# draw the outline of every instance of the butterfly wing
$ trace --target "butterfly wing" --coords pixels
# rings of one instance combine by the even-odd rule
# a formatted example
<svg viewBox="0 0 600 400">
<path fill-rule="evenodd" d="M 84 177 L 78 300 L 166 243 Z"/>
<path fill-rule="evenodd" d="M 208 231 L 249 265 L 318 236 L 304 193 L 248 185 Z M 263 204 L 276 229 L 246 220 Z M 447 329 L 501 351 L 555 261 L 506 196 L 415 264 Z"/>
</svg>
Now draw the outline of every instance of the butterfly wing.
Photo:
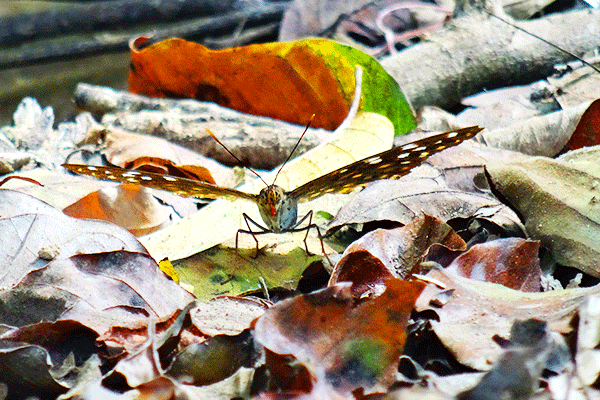
<svg viewBox="0 0 600 400">
<path fill-rule="evenodd" d="M 134 170 L 128 170 L 117 167 L 97 167 L 79 164 L 63 164 L 62 166 L 72 172 L 83 175 L 89 175 L 99 179 L 116 181 L 126 183 L 130 183 L 162 190 L 166 190 L 187 197 L 195 197 L 209 199 L 224 198 L 230 200 L 241 198 L 249 200 L 256 201 L 255 195 L 232 189 L 225 188 L 189 179 Z"/>
<path fill-rule="evenodd" d="M 474 136 L 484 128 L 473 126 L 424 138 L 360 160 L 331 172 L 309 182 L 291 191 L 289 195 L 300 201 L 307 201 L 327 193 L 349 193 L 356 187 L 372 181 L 383 179 L 395 179 L 407 174 L 413 168 L 419 165 L 430 156 L 435 153 L 456 145 Z"/>
</svg>

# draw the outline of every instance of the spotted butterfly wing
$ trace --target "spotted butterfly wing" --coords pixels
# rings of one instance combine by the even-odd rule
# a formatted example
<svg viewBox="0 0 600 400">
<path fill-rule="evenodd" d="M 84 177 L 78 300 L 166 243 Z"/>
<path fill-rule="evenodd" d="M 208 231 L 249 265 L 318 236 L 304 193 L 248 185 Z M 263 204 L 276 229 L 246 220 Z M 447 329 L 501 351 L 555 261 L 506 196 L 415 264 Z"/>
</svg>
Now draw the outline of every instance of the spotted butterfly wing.
<svg viewBox="0 0 600 400">
<path fill-rule="evenodd" d="M 62 164 L 65 168 L 72 172 L 83 175 L 89 175 L 99 179 L 138 184 L 139 185 L 173 192 L 182 196 L 191 197 L 196 197 L 210 199 L 222 198 L 233 200 L 237 198 L 241 198 L 256 201 L 255 195 L 233 189 L 226 188 L 185 178 L 133 170 L 128 170 L 117 167 L 97 167 L 79 164 Z"/>
<path fill-rule="evenodd" d="M 457 145 L 463 141 L 473 137 L 484 128 L 473 126 L 436 135 L 421 139 L 360 160 L 333 171 L 311 181 L 291 191 L 288 195 L 300 201 L 307 201 L 328 193 L 345 193 L 350 192 L 358 186 L 380 179 L 395 179 L 407 174 L 413 168 L 419 165 L 430 156 L 447 148 Z"/>
</svg>

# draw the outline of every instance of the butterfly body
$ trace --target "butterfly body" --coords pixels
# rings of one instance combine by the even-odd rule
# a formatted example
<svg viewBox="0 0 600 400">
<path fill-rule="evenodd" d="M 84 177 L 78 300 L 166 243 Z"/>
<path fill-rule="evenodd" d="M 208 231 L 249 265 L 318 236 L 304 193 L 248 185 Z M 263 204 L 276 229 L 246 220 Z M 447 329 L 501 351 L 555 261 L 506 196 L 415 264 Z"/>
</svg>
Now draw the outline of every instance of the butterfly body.
<svg viewBox="0 0 600 400">
<path fill-rule="evenodd" d="M 225 198 L 230 200 L 243 199 L 255 201 L 266 227 L 261 226 L 243 213 L 248 230 L 238 230 L 253 235 L 271 232 L 277 233 L 304 230 L 314 226 L 321 237 L 317 226 L 312 223 L 312 211 L 297 221 L 297 203 L 311 200 L 327 193 L 349 193 L 357 187 L 376 180 L 398 178 L 405 175 L 433 154 L 458 144 L 476 135 L 482 128 L 474 126 L 432 136 L 409 143 L 360 160 L 325 174 L 298 187 L 289 192 L 274 184 L 268 185 L 257 195 L 187 179 L 114 167 L 97 167 L 73 164 L 62 164 L 66 168 L 75 173 L 89 175 L 101 179 L 132 183 L 163 190 L 171 191 L 183 196 L 187 196 L 212 199 Z M 258 232 L 251 230 L 250 222 L 262 230 Z M 308 219 L 308 226 L 299 229 L 298 226 Z M 257 244 L 258 251 L 258 240 L 254 237 Z"/>
<path fill-rule="evenodd" d="M 278 233 L 295 227 L 297 222 L 297 201 L 287 192 L 277 185 L 270 185 L 260 191 L 256 198 L 256 202 L 262 219 L 265 223 L 268 229 L 274 233 Z"/>
</svg>

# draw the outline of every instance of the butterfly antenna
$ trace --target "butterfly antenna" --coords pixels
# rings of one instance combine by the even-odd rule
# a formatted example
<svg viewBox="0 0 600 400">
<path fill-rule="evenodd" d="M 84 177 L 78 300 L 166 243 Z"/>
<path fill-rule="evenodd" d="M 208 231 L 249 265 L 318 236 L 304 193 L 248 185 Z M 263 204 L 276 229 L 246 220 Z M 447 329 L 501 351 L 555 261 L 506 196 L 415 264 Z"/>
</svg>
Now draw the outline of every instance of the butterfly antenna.
<svg viewBox="0 0 600 400">
<path fill-rule="evenodd" d="M 244 163 L 235 155 L 218 139 L 217 138 L 210 129 L 206 128 L 207 131 L 212 138 L 220 145 L 236 160 L 242 165 L 244 166 Z M 245 166 L 245 167 L 258 177 L 266 186 L 269 186 L 259 174 L 251 168 L 247 166 Z"/>
<path fill-rule="evenodd" d="M 311 124 L 316 114 L 312 114 L 303 132 L 293 148 L 286 159 L 277 172 L 273 181 L 273 185 L 275 183 L 278 176 L 282 169 L 291 158 L 295 150 L 296 150 L 307 131 Z"/>
</svg>

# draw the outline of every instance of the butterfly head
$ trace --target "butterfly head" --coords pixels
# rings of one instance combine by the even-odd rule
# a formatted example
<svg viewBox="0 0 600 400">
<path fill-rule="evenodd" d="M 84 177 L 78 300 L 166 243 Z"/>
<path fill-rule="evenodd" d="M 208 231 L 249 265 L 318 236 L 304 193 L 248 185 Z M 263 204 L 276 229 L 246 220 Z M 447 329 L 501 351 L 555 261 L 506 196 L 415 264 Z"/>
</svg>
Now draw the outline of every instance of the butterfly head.
<svg viewBox="0 0 600 400">
<path fill-rule="evenodd" d="M 256 200 L 262 219 L 270 230 L 274 232 L 280 232 L 284 230 L 292 228 L 296 224 L 297 218 L 297 201 L 280 187 L 276 185 L 270 185 L 261 190 Z"/>
</svg>

